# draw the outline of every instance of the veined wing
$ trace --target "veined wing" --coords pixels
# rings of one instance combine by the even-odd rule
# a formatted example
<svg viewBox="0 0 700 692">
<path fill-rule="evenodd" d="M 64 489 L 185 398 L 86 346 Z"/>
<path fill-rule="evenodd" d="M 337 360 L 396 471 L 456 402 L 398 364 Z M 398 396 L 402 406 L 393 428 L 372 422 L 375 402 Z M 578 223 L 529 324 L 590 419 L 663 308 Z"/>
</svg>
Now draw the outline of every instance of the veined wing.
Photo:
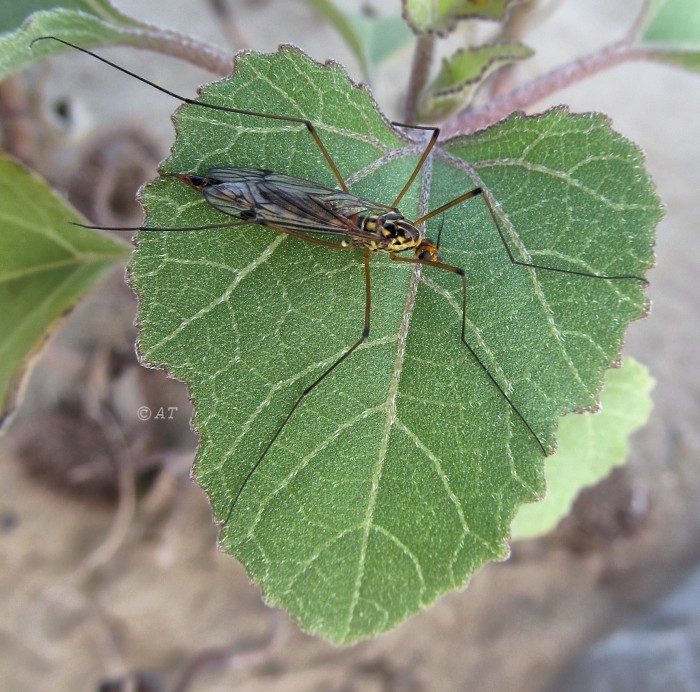
<svg viewBox="0 0 700 692">
<path fill-rule="evenodd" d="M 217 182 L 204 188 L 203 193 L 208 203 L 220 211 L 245 221 L 266 225 L 274 225 L 302 232 L 349 236 L 362 238 L 369 235 L 357 226 L 351 217 L 379 211 L 388 211 L 392 209 L 385 204 L 371 202 L 352 194 L 303 179 L 267 170 L 243 168 L 209 169 L 206 177 Z"/>
</svg>

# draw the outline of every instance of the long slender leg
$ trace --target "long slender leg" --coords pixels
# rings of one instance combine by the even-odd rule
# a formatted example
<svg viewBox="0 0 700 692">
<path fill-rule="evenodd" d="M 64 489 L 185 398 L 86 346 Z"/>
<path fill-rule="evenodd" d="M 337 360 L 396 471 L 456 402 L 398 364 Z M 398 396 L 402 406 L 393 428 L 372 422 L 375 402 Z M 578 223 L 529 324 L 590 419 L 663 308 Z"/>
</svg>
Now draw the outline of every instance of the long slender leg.
<svg viewBox="0 0 700 692">
<path fill-rule="evenodd" d="M 396 208 L 414 181 L 424 164 L 427 158 L 437 141 L 440 131 L 437 127 L 413 125 L 397 122 L 392 122 L 393 125 L 405 128 L 424 130 L 432 130 L 432 135 L 417 164 L 408 180 L 394 201 L 392 207 Z"/>
<path fill-rule="evenodd" d="M 476 188 L 435 209 L 413 222 L 418 225 L 475 196 L 481 195 L 485 203 L 496 228 L 502 243 L 512 264 L 525 267 L 586 277 L 610 280 L 636 280 L 648 285 L 645 278 L 634 275 L 621 275 L 609 276 L 574 270 L 554 267 L 526 262 L 516 259 L 509 246 L 492 205 L 482 188 Z M 406 262 L 408 258 L 400 258 Z"/>
<path fill-rule="evenodd" d="M 370 310 L 371 294 L 369 261 L 370 251 L 366 249 L 364 253 L 365 288 L 365 301 L 364 324 L 361 336 L 355 343 L 344 351 L 325 371 L 303 390 L 285 417 L 275 433 L 245 477 L 231 503 L 226 517 L 222 525 L 227 526 L 235 507 L 243 491 L 253 475 L 259 467 L 299 406 L 308 394 L 313 390 L 334 370 L 354 352 L 368 337 L 370 330 Z"/>
<path fill-rule="evenodd" d="M 612 276 L 602 275 L 575 270 L 546 266 L 522 261 L 515 258 L 508 244 L 504 233 L 498 221 L 497 216 L 487 196 L 483 195 L 484 202 L 485 202 L 505 249 L 512 264 L 525 267 L 586 277 L 610 280 L 636 280 L 642 282 L 645 286 L 649 284 L 645 278 L 634 275 L 618 275 Z"/>
<path fill-rule="evenodd" d="M 573 270 L 546 266 L 517 260 L 511 251 L 492 204 L 481 188 L 476 188 L 435 209 L 413 222 L 418 225 L 475 196 L 482 195 L 509 259 L 512 264 L 529 268 L 545 270 L 590 278 L 595 278 L 609 280 L 636 280 L 646 284 L 646 280 L 642 277 L 631 275 L 608 276 Z M 490 372 L 466 339 L 466 319 L 467 285 L 466 275 L 463 269 L 434 259 L 422 259 L 415 257 L 401 257 L 390 252 L 391 260 L 436 267 L 456 274 L 462 278 L 462 317 L 461 340 L 489 378 L 501 393 L 512 409 L 521 420 L 535 439 L 545 455 L 548 453 L 545 445 L 507 393 Z M 439 249 L 440 236 L 435 249 Z"/>
<path fill-rule="evenodd" d="M 370 329 L 370 315 L 371 293 L 369 261 L 370 250 L 365 250 L 364 255 L 365 287 L 365 301 L 364 324 L 361 336 L 352 346 L 345 350 L 343 354 L 301 393 L 256 462 L 245 477 L 232 502 L 223 525 L 227 525 L 237 501 L 250 479 L 258 468 L 304 398 L 318 385 L 338 366 L 345 360 L 367 339 Z M 284 234 L 299 238 L 308 242 L 326 247 L 342 249 L 341 245 L 318 238 L 313 238 L 292 229 L 288 229 L 272 224 L 263 225 Z M 106 230 L 176 231 L 197 231 L 241 225 L 242 222 L 231 222 L 208 226 L 181 228 L 111 228 Z M 88 228 L 105 228 L 79 224 L 73 224 Z"/>
<path fill-rule="evenodd" d="M 414 221 L 416 226 L 434 217 L 459 204 L 480 194 L 484 194 L 482 188 L 476 188 L 466 193 L 435 209 Z"/>
<path fill-rule="evenodd" d="M 307 119 L 298 117 L 269 114 L 212 104 L 185 97 L 167 89 L 131 71 L 112 62 L 89 50 L 54 36 L 45 36 L 34 39 L 30 44 L 30 48 L 39 41 L 48 40 L 53 40 L 89 55 L 109 66 L 149 86 L 186 104 L 197 105 L 215 110 L 265 118 L 275 120 L 303 124 L 307 129 L 315 141 L 329 165 L 343 191 L 348 192 L 346 184 L 336 165 L 321 139 L 312 122 Z"/>
<path fill-rule="evenodd" d="M 425 260 L 415 257 L 402 257 L 390 252 L 390 258 L 395 261 L 428 266 L 452 272 L 460 277 L 462 282 L 462 315 L 461 340 L 471 354 L 491 381 L 500 392 L 511 408 L 537 442 L 543 453 L 548 454 L 547 448 L 533 429 L 523 414 L 488 369 L 468 342 L 466 338 L 466 314 L 467 292 L 467 280 L 465 271 L 458 267 L 434 260 Z"/>
<path fill-rule="evenodd" d="M 86 224 L 75 222 L 68 222 L 72 225 L 84 228 L 96 230 L 117 231 L 131 231 L 174 232 L 189 232 L 209 230 L 239 226 L 251 222 L 239 221 L 230 221 L 225 223 L 188 227 L 146 227 L 142 226 L 138 227 L 109 227 Z"/>
<path fill-rule="evenodd" d="M 84 228 L 97 230 L 120 231 L 138 231 L 161 232 L 192 232 L 218 229 L 223 228 L 235 227 L 252 223 L 240 220 L 223 223 L 200 226 L 171 228 L 163 227 L 110 227 L 98 226 L 73 222 L 69 222 L 70 224 Z M 271 223 L 258 223 L 253 225 L 258 225 L 269 228 L 284 234 L 299 238 L 305 241 L 315 244 L 336 249 L 346 249 L 343 245 L 333 242 L 313 237 L 292 229 L 288 229 Z"/>
</svg>

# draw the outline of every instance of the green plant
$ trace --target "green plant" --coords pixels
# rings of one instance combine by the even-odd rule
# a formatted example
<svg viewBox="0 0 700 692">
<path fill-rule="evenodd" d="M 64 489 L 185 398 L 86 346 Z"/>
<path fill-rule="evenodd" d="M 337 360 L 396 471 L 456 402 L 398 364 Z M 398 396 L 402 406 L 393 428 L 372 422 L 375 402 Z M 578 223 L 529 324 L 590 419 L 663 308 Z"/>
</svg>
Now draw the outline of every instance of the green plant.
<svg viewBox="0 0 700 692">
<path fill-rule="evenodd" d="M 390 628 L 452 588 L 459 588 L 485 561 L 506 557 L 510 524 L 519 506 L 544 494 L 543 453 L 459 342 L 459 285 L 452 274 L 424 271 L 420 282 L 412 269 L 379 257 L 374 261 L 372 338 L 300 410 L 270 454 L 222 534 L 223 546 L 241 559 L 270 602 L 284 605 L 307 630 L 347 643 Z M 604 115 L 574 115 L 561 107 L 537 116 L 509 115 L 546 94 L 625 59 L 658 59 L 697 69 L 697 12 L 688 1 L 651 2 L 626 40 L 473 107 L 495 70 L 531 54 L 522 44 L 493 42 L 449 55 L 431 85 L 429 68 L 439 37 L 470 18 L 503 19 L 509 2 L 453 2 L 423 17 L 422 4 L 405 1 L 403 14 L 417 33 L 403 120 L 442 118 L 443 133 L 470 136 L 445 140 L 431 162 L 430 183 L 421 197 L 416 184 L 400 207 L 413 219 L 473 187 L 475 175 L 495 203 L 521 256 L 603 275 L 640 275 L 651 263 L 652 233 L 661 211 L 636 147 L 612 130 Z M 223 520 L 241 480 L 305 384 L 359 336 L 364 306 L 361 257 L 312 246 L 254 227 L 202 233 L 143 234 L 131 263 L 132 283 L 140 297 L 141 356 L 187 382 L 197 409 L 196 426 L 202 441 L 194 472 Z M 463 213 L 447 212 L 441 252 L 469 276 L 468 326 L 490 371 L 502 378 L 549 449 L 561 414 L 595 407 L 602 371 L 616 362 L 625 324 L 647 311 L 640 282 L 608 282 L 513 267 L 484 205 L 472 201 Z M 354 193 L 382 201 L 393 199 L 415 164 L 418 148 L 392 130 L 366 91 L 356 87 L 337 66 L 318 65 L 293 48 L 274 54 L 239 57 L 233 77 L 209 87 L 201 97 L 209 103 L 311 119 Z M 18 376 L 41 335 L 103 269 L 124 257 L 123 245 L 66 225 L 75 215 L 49 204 L 27 205 L 15 194 L 16 210 L 5 204 L 8 221 L 20 219 L 28 205 L 38 213 L 34 226 L 51 232 L 28 246 L 26 223 L 6 224 L 2 303 L 32 316 L 30 332 L 6 309 L 5 407 L 9 409 Z M 334 177 L 306 129 L 190 107 L 177 116 L 178 141 L 163 170 L 203 173 L 211 166 L 233 165 L 268 168 L 333 186 Z M 133 21 L 101 2 L 39 12 L 0 39 L 0 73 L 7 75 L 63 48 L 48 41 L 29 49 L 31 40 L 51 33 L 84 46 L 121 42 L 160 50 L 225 73 L 228 58 L 210 47 Z M 551 527 L 576 491 L 624 459 L 627 430 L 609 422 L 619 411 L 636 411 L 630 429 L 646 418 L 648 381 L 633 364 L 620 372 L 611 390 L 627 394 L 596 419 L 569 416 L 571 447 L 581 446 L 584 434 L 612 450 L 594 475 L 582 463 L 586 449 L 574 449 L 564 471 L 570 496 L 556 507 L 528 505 L 516 521 L 516 536 L 537 535 Z M 193 191 L 166 177 L 149 185 L 144 197 L 149 227 L 183 227 L 219 223 L 223 220 Z M 343 15 L 327 3 L 314 3 L 339 28 L 369 75 L 382 67 L 370 25 Z M 89 260 L 73 290 L 40 316 L 57 265 L 83 266 Z M 30 177 L 9 162 L 0 182 L 26 191 Z M 403 23 L 385 19 L 381 29 L 401 38 Z M 52 199 L 34 186 L 31 200 Z"/>
</svg>

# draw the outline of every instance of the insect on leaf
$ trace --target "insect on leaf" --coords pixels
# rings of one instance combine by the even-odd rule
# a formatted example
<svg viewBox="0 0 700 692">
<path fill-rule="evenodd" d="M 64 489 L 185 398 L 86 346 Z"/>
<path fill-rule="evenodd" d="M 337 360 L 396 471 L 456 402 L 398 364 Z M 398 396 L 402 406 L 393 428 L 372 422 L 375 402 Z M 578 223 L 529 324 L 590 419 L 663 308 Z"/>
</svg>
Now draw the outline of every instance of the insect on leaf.
<svg viewBox="0 0 700 692">
<path fill-rule="evenodd" d="M 466 338 L 483 365 L 461 343 L 461 281 L 454 273 L 392 261 L 384 252 L 371 257 L 371 331 L 369 339 L 303 400 L 245 487 L 221 533 L 223 548 L 240 559 L 270 602 L 288 609 L 305 629 L 347 643 L 388 629 L 464 583 L 486 561 L 506 557 L 510 521 L 519 505 L 543 495 L 543 446 L 553 450 L 556 421 L 563 412 L 594 407 L 603 370 L 615 363 L 625 325 L 647 311 L 641 280 L 610 281 L 512 265 L 481 196 L 428 220 L 428 236 L 440 237 L 443 260 L 466 270 L 468 282 Z M 243 225 L 200 232 L 141 233 L 130 271 L 140 299 L 141 351 L 146 362 L 164 367 L 188 383 L 197 410 L 195 424 L 201 438 L 194 474 L 210 497 L 216 517 L 223 522 L 243 481 L 302 392 L 361 336 L 365 304 L 362 252 L 319 247 L 259 226 Z M 449 141 L 435 152 L 399 206 L 412 219 L 480 185 L 486 191 L 516 259 L 596 274 L 642 276 L 652 261 L 650 238 L 661 211 L 636 147 L 610 129 L 606 117 L 555 109 L 535 118 L 516 115 L 477 136 Z M 274 55 L 246 54 L 237 59 L 233 78 L 209 86 L 200 97 L 207 102 L 311 120 L 353 194 L 391 205 L 415 166 L 426 141 L 412 142 L 386 122 L 366 90 L 354 86 L 338 65 L 319 65 L 289 47 Z M 183 107 L 177 118 L 178 138 L 164 171 L 203 175 L 212 167 L 264 168 L 335 187 L 335 177 L 304 125 L 193 107 Z M 228 220 L 177 179 L 164 177 L 149 185 L 144 194 L 148 226 L 179 228 L 221 223 Z M 510 396 L 538 437 L 530 432 L 484 369 Z"/>
</svg>

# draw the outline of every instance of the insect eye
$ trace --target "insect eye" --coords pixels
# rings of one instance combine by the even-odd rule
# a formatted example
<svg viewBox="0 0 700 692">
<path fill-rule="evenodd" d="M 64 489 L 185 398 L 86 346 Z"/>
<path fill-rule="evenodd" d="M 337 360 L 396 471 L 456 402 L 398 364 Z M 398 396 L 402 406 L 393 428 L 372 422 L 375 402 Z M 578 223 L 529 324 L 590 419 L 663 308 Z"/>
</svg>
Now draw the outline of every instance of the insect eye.
<svg viewBox="0 0 700 692">
<path fill-rule="evenodd" d="M 167 175 L 174 177 L 196 190 L 201 192 L 206 187 L 213 183 L 212 179 L 203 176 L 188 174 L 173 173 Z"/>
</svg>

